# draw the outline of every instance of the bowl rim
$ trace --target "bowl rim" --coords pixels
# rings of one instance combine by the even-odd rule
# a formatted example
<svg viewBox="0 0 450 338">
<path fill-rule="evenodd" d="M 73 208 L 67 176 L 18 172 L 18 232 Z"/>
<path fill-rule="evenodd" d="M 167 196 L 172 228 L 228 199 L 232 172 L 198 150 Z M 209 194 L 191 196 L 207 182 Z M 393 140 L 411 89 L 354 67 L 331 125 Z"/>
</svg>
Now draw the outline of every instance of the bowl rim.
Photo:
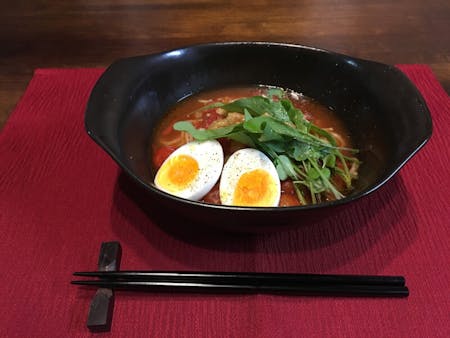
<svg viewBox="0 0 450 338">
<path fill-rule="evenodd" d="M 256 212 L 272 212 L 281 210 L 291 212 L 311 210 L 344 205 L 366 196 L 377 190 L 393 177 L 430 139 L 432 135 L 433 126 L 429 109 L 421 93 L 408 77 L 399 69 L 394 66 L 380 62 L 355 57 L 321 48 L 292 43 L 259 41 L 227 41 L 225 42 L 212 42 L 187 45 L 155 53 L 126 57 L 118 59 L 108 66 L 97 81 L 93 88 L 89 97 L 85 112 L 85 129 L 87 133 L 132 179 L 148 191 L 161 197 L 194 207 L 210 208 L 216 210 Z M 103 76 L 112 70 L 117 64 L 126 60 L 139 59 L 149 59 L 171 54 L 179 53 L 184 50 L 191 49 L 232 46 L 252 46 L 255 45 L 269 46 L 308 50 L 323 54 L 331 55 L 357 62 L 382 66 L 387 68 L 391 71 L 395 72 L 407 82 L 411 84 L 411 88 L 422 105 L 426 116 L 427 123 L 429 127 L 426 134 L 417 146 L 403 159 L 396 165 L 394 169 L 384 176 L 377 183 L 362 191 L 356 194 L 347 196 L 341 199 L 313 204 L 281 207 L 277 206 L 273 207 L 260 207 L 223 205 L 191 200 L 172 195 L 161 190 L 152 184 L 143 180 L 131 170 L 113 150 L 104 142 L 101 139 L 89 125 L 88 116 L 90 111 L 89 105 L 94 96 L 97 87 Z"/>
</svg>

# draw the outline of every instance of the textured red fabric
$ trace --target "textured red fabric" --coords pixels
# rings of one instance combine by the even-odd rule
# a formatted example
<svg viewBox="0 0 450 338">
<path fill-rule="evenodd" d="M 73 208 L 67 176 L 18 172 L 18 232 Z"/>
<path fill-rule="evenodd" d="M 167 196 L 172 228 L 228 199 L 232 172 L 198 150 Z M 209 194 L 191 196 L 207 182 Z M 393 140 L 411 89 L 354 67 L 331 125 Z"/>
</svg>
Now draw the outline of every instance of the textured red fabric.
<svg viewBox="0 0 450 338">
<path fill-rule="evenodd" d="M 287 272 L 352 273 L 405 275 L 411 294 L 407 299 L 329 298 L 262 295 L 188 295 L 117 293 L 112 332 L 103 335 L 130 337 L 362 337 L 449 337 L 450 281 L 449 267 L 450 209 L 448 128 L 450 124 L 450 100 L 426 65 L 401 65 L 401 69 L 412 79 L 424 96 L 431 111 L 434 127 L 432 139 L 396 176 L 377 192 L 357 202 L 342 213 L 340 218 L 278 234 L 256 236 L 173 234 L 156 225 L 156 221 L 139 208 L 121 186 L 122 177 L 116 164 L 85 134 L 83 120 L 84 109 L 90 90 L 104 69 L 41 69 L 36 71 L 25 93 L 0 135 L 0 337 L 48 337 L 91 336 L 86 327 L 87 310 L 94 291 L 70 285 L 72 271 L 95 270 L 101 241 L 118 240 L 123 246 L 122 269 L 238 270 Z"/>
</svg>

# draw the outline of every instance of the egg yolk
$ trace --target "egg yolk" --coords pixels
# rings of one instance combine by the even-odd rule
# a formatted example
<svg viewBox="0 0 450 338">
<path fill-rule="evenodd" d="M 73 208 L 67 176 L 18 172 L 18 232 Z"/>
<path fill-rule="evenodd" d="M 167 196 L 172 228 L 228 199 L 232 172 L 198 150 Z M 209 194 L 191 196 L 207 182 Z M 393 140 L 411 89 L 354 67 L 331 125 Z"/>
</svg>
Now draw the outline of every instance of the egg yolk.
<svg viewBox="0 0 450 338">
<path fill-rule="evenodd" d="M 198 162 L 191 156 L 182 154 L 171 158 L 166 161 L 159 170 L 155 179 L 155 183 L 161 187 L 164 188 L 170 192 L 174 192 L 182 190 L 188 187 L 198 174 L 199 168 Z"/>
<path fill-rule="evenodd" d="M 256 169 L 242 174 L 237 183 L 233 197 L 233 204 L 243 206 L 273 206 L 274 200 L 277 194 L 276 184 L 272 176 L 266 171 L 262 169 Z"/>
</svg>

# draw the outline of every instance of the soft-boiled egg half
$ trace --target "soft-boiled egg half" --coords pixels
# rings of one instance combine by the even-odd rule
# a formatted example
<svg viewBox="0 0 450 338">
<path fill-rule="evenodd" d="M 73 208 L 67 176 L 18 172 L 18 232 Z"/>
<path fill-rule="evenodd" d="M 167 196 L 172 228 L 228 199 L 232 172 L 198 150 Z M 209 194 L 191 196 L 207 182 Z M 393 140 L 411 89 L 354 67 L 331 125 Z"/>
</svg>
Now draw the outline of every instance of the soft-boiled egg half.
<svg viewBox="0 0 450 338">
<path fill-rule="evenodd" d="M 194 141 L 190 142 L 180 147 L 171 154 L 163 163 L 156 175 L 154 182 L 159 189 L 176 196 L 193 200 L 199 200 L 208 193 L 219 179 L 223 167 L 224 157 L 222 147 L 218 141 L 214 140 L 202 141 L 204 142 Z"/>
<path fill-rule="evenodd" d="M 246 148 L 237 151 L 230 156 L 223 168 L 219 188 L 221 203 L 225 205 L 242 206 L 254 206 L 263 207 L 278 206 L 281 192 L 279 176 L 273 163 L 266 155 L 257 149 L 250 148 Z"/>
</svg>

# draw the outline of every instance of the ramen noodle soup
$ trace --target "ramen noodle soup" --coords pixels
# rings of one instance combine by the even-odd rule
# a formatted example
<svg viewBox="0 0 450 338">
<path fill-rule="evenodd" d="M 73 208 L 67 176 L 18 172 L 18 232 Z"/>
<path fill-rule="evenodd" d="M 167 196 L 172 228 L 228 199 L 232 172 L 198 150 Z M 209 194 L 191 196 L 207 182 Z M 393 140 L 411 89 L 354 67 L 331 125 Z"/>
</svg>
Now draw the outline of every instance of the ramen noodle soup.
<svg viewBox="0 0 450 338">
<path fill-rule="evenodd" d="M 285 207 L 327 202 L 345 197 L 352 189 L 352 182 L 357 179 L 359 162 L 356 156 L 357 150 L 352 148 L 351 139 L 343 124 L 332 110 L 312 99 L 289 90 L 260 86 L 250 86 L 207 91 L 187 98 L 178 103 L 165 115 L 153 133 L 150 150 L 152 162 L 151 169 L 155 174 L 155 184 L 159 189 L 179 197 L 215 204 L 260 207 Z"/>
</svg>

